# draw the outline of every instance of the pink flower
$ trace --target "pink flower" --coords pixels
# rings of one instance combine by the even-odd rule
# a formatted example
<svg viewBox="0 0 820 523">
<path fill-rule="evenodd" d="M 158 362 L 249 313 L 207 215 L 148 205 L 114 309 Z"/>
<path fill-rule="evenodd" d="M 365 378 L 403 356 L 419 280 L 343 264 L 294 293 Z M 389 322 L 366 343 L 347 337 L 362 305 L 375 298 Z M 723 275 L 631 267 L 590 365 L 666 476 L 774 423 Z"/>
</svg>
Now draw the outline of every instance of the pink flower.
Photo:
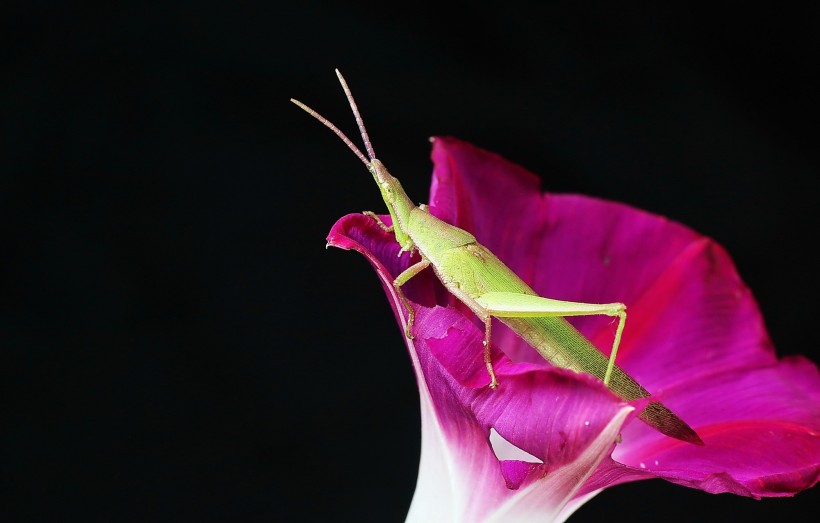
<svg viewBox="0 0 820 523">
<path fill-rule="evenodd" d="M 435 139 L 432 155 L 435 166 L 429 205 L 435 215 L 472 233 L 543 296 L 573 301 L 627 303 L 629 315 L 617 363 L 698 432 L 706 446 L 700 447 L 665 436 L 634 417 L 643 404 L 630 404 L 613 395 L 598 379 L 553 367 L 501 323 L 494 325 L 495 369 L 501 385 L 492 391 L 482 357 L 483 324 L 441 286 L 430 269 L 413 278 L 403 289 L 417 311 L 413 340 L 406 340 L 420 388 L 423 438 L 419 480 L 408 520 L 497 521 L 562 520 L 599 490 L 623 482 L 659 478 L 712 493 L 729 492 L 750 497 L 790 496 L 820 480 L 820 374 L 811 362 L 801 357 L 777 359 L 752 294 L 740 280 L 727 253 L 716 243 L 673 221 L 619 204 L 576 195 L 541 194 L 537 177 L 497 156 L 451 138 Z M 391 280 L 412 263 L 409 254 L 400 252 L 396 239 L 363 214 L 340 218 L 327 237 L 330 245 L 362 252 L 377 271 L 403 330 L 407 316 L 393 289 Z M 575 318 L 572 323 L 598 347 L 609 348 L 614 332 L 609 318 Z"/>
</svg>

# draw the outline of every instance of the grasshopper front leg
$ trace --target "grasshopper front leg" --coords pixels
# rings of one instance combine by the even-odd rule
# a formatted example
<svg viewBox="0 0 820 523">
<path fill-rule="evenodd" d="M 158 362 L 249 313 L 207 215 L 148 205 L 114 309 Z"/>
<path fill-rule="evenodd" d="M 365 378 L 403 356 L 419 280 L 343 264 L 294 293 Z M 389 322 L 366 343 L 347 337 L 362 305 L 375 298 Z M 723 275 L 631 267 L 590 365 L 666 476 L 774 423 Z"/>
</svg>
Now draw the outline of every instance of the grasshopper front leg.
<svg viewBox="0 0 820 523">
<path fill-rule="evenodd" d="M 394 225 L 386 225 L 377 214 L 371 211 L 365 211 L 361 214 L 371 217 L 377 224 L 381 229 L 387 232 L 394 232 Z"/>
<path fill-rule="evenodd" d="M 361 214 L 372 218 L 380 228 L 386 232 L 395 232 L 397 241 L 401 246 L 397 256 L 401 256 L 405 252 L 413 252 L 415 245 L 410 237 L 406 237 L 404 243 L 401 242 L 399 233 L 396 229 L 394 225 L 386 225 L 377 214 L 371 211 L 365 211 Z M 427 209 L 426 204 L 419 207 L 423 210 Z"/>
<path fill-rule="evenodd" d="M 493 372 L 490 357 L 490 330 L 489 323 L 491 317 L 506 318 L 564 317 L 573 316 L 604 315 L 618 317 L 619 321 L 603 380 L 604 384 L 608 386 L 613 370 L 626 319 L 626 306 L 621 303 L 595 304 L 557 300 L 533 295 L 510 292 L 488 292 L 476 298 L 476 302 L 484 308 L 488 316 L 485 320 L 485 353 L 484 358 L 491 376 L 491 387 L 497 386 L 497 381 Z"/>
</svg>

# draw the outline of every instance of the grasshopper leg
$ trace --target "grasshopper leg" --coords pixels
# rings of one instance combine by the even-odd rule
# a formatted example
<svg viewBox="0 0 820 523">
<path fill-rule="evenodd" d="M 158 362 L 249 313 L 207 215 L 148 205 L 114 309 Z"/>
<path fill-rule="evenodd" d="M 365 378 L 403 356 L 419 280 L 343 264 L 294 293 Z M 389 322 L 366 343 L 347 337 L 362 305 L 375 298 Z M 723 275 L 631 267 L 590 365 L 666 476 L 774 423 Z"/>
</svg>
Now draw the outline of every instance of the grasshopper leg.
<svg viewBox="0 0 820 523">
<path fill-rule="evenodd" d="M 491 351 L 491 347 L 490 343 L 491 339 L 491 328 L 492 316 L 488 315 L 484 321 L 485 325 L 485 338 L 483 342 L 484 350 L 484 362 L 491 378 L 491 381 L 489 385 L 492 390 L 498 387 L 498 381 L 495 374 L 492 363 Z"/>
<path fill-rule="evenodd" d="M 511 292 L 490 292 L 479 296 L 476 300 L 486 311 L 488 315 L 500 318 L 523 317 L 559 317 L 601 315 L 617 317 L 619 321 L 603 380 L 604 384 L 608 385 L 613 371 L 614 365 L 626 320 L 626 306 L 621 303 L 615 303 L 597 304 L 556 300 L 533 295 Z M 485 353 L 485 362 L 487 357 Z"/>
<path fill-rule="evenodd" d="M 405 329 L 405 334 L 408 339 L 414 339 L 411 330 L 415 316 L 415 311 L 406 298 L 401 288 L 407 281 L 430 265 L 430 261 L 423 256 L 420 261 L 406 269 L 396 277 L 393 283 L 394 288 L 408 313 L 408 318 Z"/>
<path fill-rule="evenodd" d="M 375 220 L 381 229 L 387 232 L 393 232 L 395 228 L 391 225 L 389 226 L 384 223 L 377 214 L 371 211 L 364 211 L 362 214 L 370 217 Z"/>
<path fill-rule="evenodd" d="M 625 324 L 626 316 L 625 308 L 618 310 L 617 315 L 619 321 L 611 350 L 607 368 L 603 381 L 605 385 L 609 386 L 609 381 L 613 370 L 618 349 Z"/>
</svg>

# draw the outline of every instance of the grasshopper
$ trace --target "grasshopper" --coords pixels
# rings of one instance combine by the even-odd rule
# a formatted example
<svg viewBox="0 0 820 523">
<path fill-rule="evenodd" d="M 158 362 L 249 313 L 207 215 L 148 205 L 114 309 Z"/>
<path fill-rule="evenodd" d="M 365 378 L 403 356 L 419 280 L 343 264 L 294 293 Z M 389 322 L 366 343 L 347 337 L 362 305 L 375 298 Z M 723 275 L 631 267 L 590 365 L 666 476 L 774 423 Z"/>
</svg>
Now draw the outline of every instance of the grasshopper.
<svg viewBox="0 0 820 523">
<path fill-rule="evenodd" d="M 420 260 L 395 277 L 393 285 L 408 315 L 405 335 L 412 339 L 414 309 L 403 293 L 402 286 L 423 270 L 431 268 L 445 288 L 474 312 L 484 322 L 485 334 L 483 342 L 484 359 L 490 378 L 489 387 L 495 389 L 498 384 L 491 360 L 492 318 L 498 318 L 554 366 L 590 374 L 601 380 L 615 394 L 628 401 L 649 398 L 651 394 L 614 363 L 626 320 L 626 306 L 621 303 L 595 304 L 556 300 L 540 296 L 470 233 L 433 216 L 425 205 L 416 206 L 407 195 L 399 182 L 376 156 L 357 106 L 345 80 L 337 68 L 337 75 L 359 128 L 368 158 L 335 126 L 315 111 L 297 100 L 290 100 L 334 132 L 362 161 L 375 179 L 392 220 L 392 226 L 385 225 L 373 211 L 363 213 L 373 218 L 382 229 L 393 233 L 401 248 L 399 253 L 418 251 Z M 696 432 L 662 403 L 651 399 L 637 417 L 663 434 L 697 445 L 704 445 Z M 618 319 L 613 345 L 608 358 L 585 337 L 566 321 L 565 316 L 607 315 Z"/>
</svg>

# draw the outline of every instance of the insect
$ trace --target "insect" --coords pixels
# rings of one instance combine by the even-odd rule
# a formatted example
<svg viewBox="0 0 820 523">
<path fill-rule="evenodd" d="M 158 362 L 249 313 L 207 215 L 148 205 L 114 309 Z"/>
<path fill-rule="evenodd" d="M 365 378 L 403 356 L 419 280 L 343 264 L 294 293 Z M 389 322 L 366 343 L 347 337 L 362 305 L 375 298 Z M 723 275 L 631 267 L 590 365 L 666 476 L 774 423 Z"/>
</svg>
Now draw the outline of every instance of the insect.
<svg viewBox="0 0 820 523">
<path fill-rule="evenodd" d="M 485 324 L 484 361 L 490 376 L 489 388 L 496 388 L 498 384 L 491 360 L 492 319 L 497 318 L 533 347 L 541 356 L 555 366 L 594 375 L 617 395 L 626 400 L 649 398 L 651 394 L 614 363 L 626 320 L 626 307 L 623 303 L 593 304 L 556 300 L 540 296 L 470 233 L 432 216 L 425 205 L 416 206 L 407 195 L 399 182 L 376 156 L 353 96 L 343 76 L 335 70 L 359 128 L 367 153 L 367 157 L 335 126 L 315 111 L 297 100 L 291 100 L 334 132 L 365 164 L 377 183 L 392 220 L 392 226 L 385 225 L 374 212 L 365 212 L 382 228 L 393 233 L 401 248 L 399 253 L 417 251 L 421 259 L 396 277 L 393 285 L 408 314 L 405 335 L 411 339 L 415 311 L 402 291 L 402 286 L 425 269 L 431 268 L 445 288 L 472 310 Z M 612 348 L 608 358 L 563 318 L 565 316 L 607 315 L 619 319 Z M 695 431 L 659 401 L 650 400 L 638 417 L 663 434 L 698 445 L 704 444 Z"/>
</svg>

